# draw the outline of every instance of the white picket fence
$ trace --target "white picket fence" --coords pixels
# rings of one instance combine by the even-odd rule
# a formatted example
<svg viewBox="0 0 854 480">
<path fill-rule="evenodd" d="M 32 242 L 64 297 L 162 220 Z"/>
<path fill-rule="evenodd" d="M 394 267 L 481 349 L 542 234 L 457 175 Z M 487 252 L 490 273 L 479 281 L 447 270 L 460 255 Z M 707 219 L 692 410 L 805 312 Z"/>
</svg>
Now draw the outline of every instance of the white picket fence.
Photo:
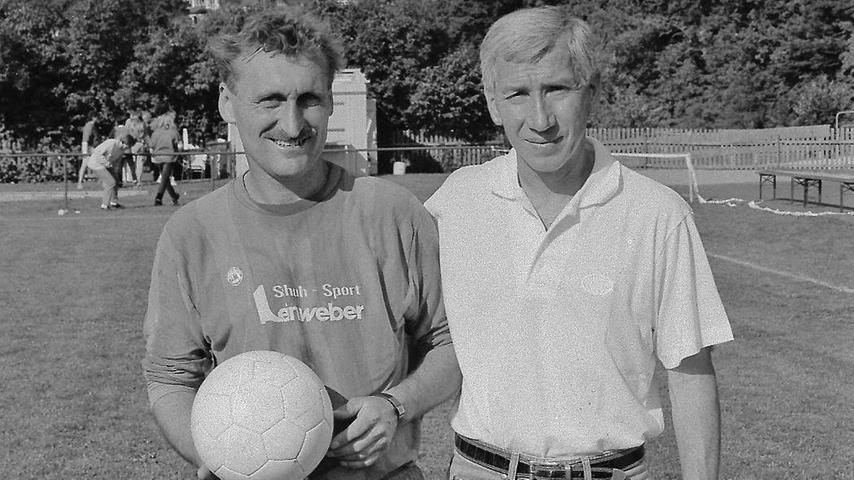
<svg viewBox="0 0 854 480">
<path fill-rule="evenodd" d="M 614 152 L 634 154 L 655 153 L 691 153 L 695 168 L 721 169 L 801 168 L 805 169 L 854 168 L 854 127 L 844 127 L 837 130 L 827 125 L 814 126 L 743 130 L 643 129 L 588 129 L 587 135 L 600 140 Z M 674 168 L 681 168 L 677 160 L 673 160 Z"/>
<path fill-rule="evenodd" d="M 587 130 L 587 135 L 597 139 L 605 144 L 613 152 L 638 155 L 640 159 L 645 154 L 691 153 L 695 168 L 710 169 L 737 169 L 792 168 L 815 169 L 854 168 L 854 126 L 841 127 L 837 130 L 828 125 L 789 127 L 763 129 L 682 129 L 660 128 L 592 128 Z M 439 156 L 449 154 L 435 149 L 439 147 L 472 147 L 464 141 L 446 137 L 422 135 L 416 132 L 402 131 L 393 136 L 384 147 L 422 147 L 428 154 Z M 636 163 L 662 168 L 684 168 L 684 163 L 675 157 L 670 159 L 652 156 Z M 488 158 L 483 151 L 469 150 L 460 163 L 466 165 L 479 163 Z M 493 149 L 501 146 L 501 141 L 486 144 Z"/>
</svg>

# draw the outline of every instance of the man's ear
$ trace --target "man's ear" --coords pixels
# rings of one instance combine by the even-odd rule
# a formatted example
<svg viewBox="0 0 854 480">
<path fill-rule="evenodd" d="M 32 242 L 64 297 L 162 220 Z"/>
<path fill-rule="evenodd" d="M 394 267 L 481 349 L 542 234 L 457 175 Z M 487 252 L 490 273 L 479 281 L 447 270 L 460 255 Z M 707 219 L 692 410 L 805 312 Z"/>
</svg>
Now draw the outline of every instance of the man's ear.
<svg viewBox="0 0 854 480">
<path fill-rule="evenodd" d="M 494 124 L 501 127 L 503 123 L 501 119 L 500 113 L 496 104 L 494 92 L 495 91 L 485 90 L 484 94 L 489 112 L 491 117 Z"/>
<path fill-rule="evenodd" d="M 234 114 L 232 94 L 225 83 L 220 83 L 219 90 L 218 108 L 221 116 L 225 122 L 232 124 L 236 123 Z"/>
<path fill-rule="evenodd" d="M 599 72 L 595 72 L 592 76 L 589 83 L 590 94 L 589 96 L 590 106 L 589 106 L 591 110 L 598 102 L 600 94 L 601 88 L 601 76 Z"/>
</svg>

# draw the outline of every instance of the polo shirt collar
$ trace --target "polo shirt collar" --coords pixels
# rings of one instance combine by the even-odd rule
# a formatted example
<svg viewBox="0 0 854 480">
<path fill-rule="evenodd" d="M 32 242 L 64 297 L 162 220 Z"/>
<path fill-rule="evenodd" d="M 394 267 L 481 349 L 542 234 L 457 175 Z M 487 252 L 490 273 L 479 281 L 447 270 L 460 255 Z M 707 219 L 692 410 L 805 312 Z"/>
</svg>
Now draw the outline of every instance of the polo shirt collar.
<svg viewBox="0 0 854 480">
<path fill-rule="evenodd" d="M 594 165 L 589 177 L 570 203 L 580 208 L 605 203 L 615 196 L 619 190 L 621 183 L 621 172 L 620 165 L 605 147 L 596 139 L 585 137 L 594 146 L 595 154 Z M 513 200 L 524 198 L 525 194 L 518 182 L 518 160 L 515 148 L 507 154 L 497 159 L 499 170 L 493 177 L 493 193 L 501 197 Z"/>
<path fill-rule="evenodd" d="M 620 164 L 600 142 L 587 136 L 588 141 L 594 146 L 595 152 L 594 165 L 590 175 L 575 197 L 579 197 L 579 208 L 606 203 L 618 194 L 621 184 L 621 171 Z"/>
<path fill-rule="evenodd" d="M 498 168 L 497 172 L 492 178 L 492 189 L 494 194 L 504 198 L 513 200 L 521 198 L 524 194 L 518 181 L 517 157 L 515 148 L 512 148 L 508 153 L 503 156 L 496 159 Z"/>
</svg>

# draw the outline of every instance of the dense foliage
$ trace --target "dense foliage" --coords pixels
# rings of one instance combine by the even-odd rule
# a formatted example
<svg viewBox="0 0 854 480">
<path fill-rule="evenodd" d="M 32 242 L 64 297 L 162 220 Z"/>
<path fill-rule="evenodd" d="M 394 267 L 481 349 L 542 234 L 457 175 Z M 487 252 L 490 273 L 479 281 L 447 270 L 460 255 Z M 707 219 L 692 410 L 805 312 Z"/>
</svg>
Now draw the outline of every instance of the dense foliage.
<svg viewBox="0 0 854 480">
<path fill-rule="evenodd" d="M 833 122 L 836 111 L 854 108 L 854 3 L 836 0 L 575 0 L 578 15 L 588 20 L 604 40 L 601 101 L 592 121 L 595 126 L 632 127 L 756 128 Z M 189 17 L 185 0 L 0 0 L 0 135 L 11 134 L 32 148 L 45 143 L 66 147 L 75 142 L 86 115 L 96 113 L 102 133 L 135 109 L 156 110 L 171 106 L 196 140 L 224 135 L 216 107 L 218 79 L 205 50 L 207 40 L 231 21 L 236 10 L 253 1 L 222 0 L 223 10 L 209 14 L 196 25 Z M 300 2 L 325 17 L 344 41 L 348 63 L 365 71 L 383 123 L 472 141 L 495 136 L 480 92 L 477 47 L 490 23 L 503 14 L 523 6 L 568 2 L 535 0 L 308 0 Z"/>
</svg>

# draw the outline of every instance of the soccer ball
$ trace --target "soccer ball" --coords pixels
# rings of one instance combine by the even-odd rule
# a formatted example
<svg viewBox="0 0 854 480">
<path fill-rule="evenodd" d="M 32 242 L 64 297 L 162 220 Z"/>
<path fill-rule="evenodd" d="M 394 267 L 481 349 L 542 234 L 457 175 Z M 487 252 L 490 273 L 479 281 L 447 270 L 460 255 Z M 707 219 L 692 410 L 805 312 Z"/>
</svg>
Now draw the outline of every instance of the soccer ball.
<svg viewBox="0 0 854 480">
<path fill-rule="evenodd" d="M 230 358 L 213 369 L 201 385 L 196 395 L 191 414 L 191 429 L 193 441 L 201 459 L 208 468 L 222 480 L 304 480 L 323 459 L 330 444 L 333 430 L 333 418 L 330 398 L 321 380 L 307 365 L 292 357 L 274 351 L 251 351 Z"/>
</svg>

